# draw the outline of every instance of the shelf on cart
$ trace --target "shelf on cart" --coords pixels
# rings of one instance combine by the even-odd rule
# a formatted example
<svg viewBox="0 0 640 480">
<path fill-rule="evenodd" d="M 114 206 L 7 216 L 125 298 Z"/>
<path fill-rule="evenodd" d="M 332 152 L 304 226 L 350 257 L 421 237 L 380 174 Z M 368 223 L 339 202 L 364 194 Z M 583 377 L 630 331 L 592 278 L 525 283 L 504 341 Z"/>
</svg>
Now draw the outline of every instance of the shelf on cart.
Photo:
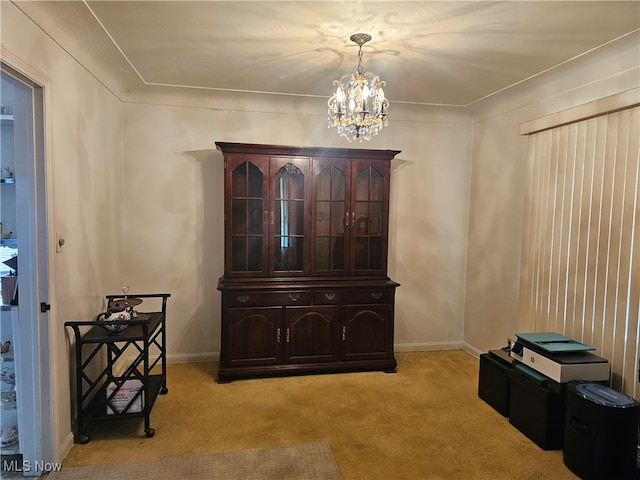
<svg viewBox="0 0 640 480">
<path fill-rule="evenodd" d="M 141 320 L 135 319 L 128 321 L 124 321 L 121 323 L 129 323 L 128 327 L 122 334 L 116 335 L 110 334 L 106 329 L 99 325 L 92 326 L 88 331 L 82 334 L 82 343 L 94 343 L 130 341 L 140 340 L 144 339 L 144 331 L 142 323 L 146 323 L 147 327 L 147 331 L 150 336 L 160 325 L 162 321 L 162 312 L 155 312 L 141 315 L 149 315 L 148 320 Z"/>
<path fill-rule="evenodd" d="M 151 375 L 148 377 L 149 385 L 149 399 L 143 397 L 142 408 L 140 412 L 129 412 L 125 411 L 119 413 L 107 414 L 106 389 L 106 384 L 100 388 L 85 410 L 81 420 L 84 421 L 99 420 L 119 418 L 124 416 L 129 417 L 144 417 L 152 408 L 161 390 L 164 380 L 164 375 Z M 136 377 L 130 377 L 122 380 L 136 379 Z"/>
</svg>

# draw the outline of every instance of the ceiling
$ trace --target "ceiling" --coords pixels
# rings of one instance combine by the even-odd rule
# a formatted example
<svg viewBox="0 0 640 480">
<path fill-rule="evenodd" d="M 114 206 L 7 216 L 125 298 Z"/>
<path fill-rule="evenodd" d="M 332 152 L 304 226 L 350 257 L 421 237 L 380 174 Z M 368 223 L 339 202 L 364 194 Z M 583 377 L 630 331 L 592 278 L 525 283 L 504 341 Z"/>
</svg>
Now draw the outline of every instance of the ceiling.
<svg viewBox="0 0 640 480">
<path fill-rule="evenodd" d="M 285 95 L 329 97 L 333 80 L 356 70 L 358 46 L 348 39 L 353 33 L 364 32 L 374 37 L 363 48 L 363 69 L 372 71 L 388 83 L 385 89 L 389 101 L 431 105 L 467 106 L 607 44 L 640 28 L 640 1 L 503 1 L 314 1 L 75 1 L 13 1 L 19 7 L 81 63 L 107 68 L 133 89 L 144 85 L 161 85 L 232 91 L 262 92 Z"/>
</svg>

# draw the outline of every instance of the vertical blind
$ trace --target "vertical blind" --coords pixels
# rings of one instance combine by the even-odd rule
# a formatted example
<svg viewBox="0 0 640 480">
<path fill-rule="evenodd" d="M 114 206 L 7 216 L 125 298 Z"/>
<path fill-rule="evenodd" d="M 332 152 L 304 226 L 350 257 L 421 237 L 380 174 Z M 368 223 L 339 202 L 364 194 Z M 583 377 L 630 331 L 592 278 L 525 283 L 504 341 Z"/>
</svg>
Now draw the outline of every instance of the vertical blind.
<svg viewBox="0 0 640 480">
<path fill-rule="evenodd" d="M 630 108 L 538 132 L 529 136 L 529 173 L 525 202 L 522 261 L 521 269 L 519 330 L 525 332 L 553 331 L 594 346 L 597 354 L 609 360 L 612 372 L 611 387 L 638 398 L 640 393 L 638 354 L 640 345 L 640 198 L 639 187 L 640 153 L 640 106 Z"/>
</svg>

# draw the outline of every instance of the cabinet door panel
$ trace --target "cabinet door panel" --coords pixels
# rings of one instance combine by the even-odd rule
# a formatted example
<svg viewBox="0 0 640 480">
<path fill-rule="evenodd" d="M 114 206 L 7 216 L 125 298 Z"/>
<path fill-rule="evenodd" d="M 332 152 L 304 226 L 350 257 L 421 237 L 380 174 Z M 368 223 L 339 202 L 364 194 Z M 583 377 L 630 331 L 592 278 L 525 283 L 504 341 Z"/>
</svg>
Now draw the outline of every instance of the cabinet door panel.
<svg viewBox="0 0 640 480">
<path fill-rule="evenodd" d="M 295 307 L 286 309 L 286 363 L 306 363 L 331 362 L 337 360 L 335 336 L 336 331 L 335 314 L 335 307 Z"/>
<path fill-rule="evenodd" d="M 281 327 L 282 307 L 261 308 L 227 309 L 224 320 L 225 326 L 226 350 L 223 355 L 227 367 L 270 365 L 281 363 L 281 346 L 282 336 Z"/>
<path fill-rule="evenodd" d="M 270 273 L 274 275 L 306 274 L 309 269 L 308 254 L 310 250 L 305 239 L 309 231 L 308 200 L 310 193 L 309 158 L 270 158 L 270 178 L 273 198 L 271 202 L 270 223 L 271 233 L 270 237 L 271 265 Z"/>
<path fill-rule="evenodd" d="M 352 184 L 353 189 L 351 194 L 352 222 L 351 230 L 353 234 L 351 242 L 352 248 L 351 262 L 353 273 L 364 274 L 378 274 L 386 272 L 387 251 L 388 217 L 388 200 L 387 195 L 389 183 L 389 167 L 387 162 L 370 162 L 358 161 L 353 173 Z"/>
<path fill-rule="evenodd" d="M 350 163 L 340 159 L 323 159 L 314 161 L 313 170 L 314 179 L 313 206 L 313 247 L 314 273 L 346 274 L 348 265 L 347 259 L 348 253 L 345 242 L 345 237 L 348 233 L 350 223 L 347 211 L 347 197 L 350 169 Z"/>
<path fill-rule="evenodd" d="M 343 360 L 366 360 L 391 358 L 393 354 L 393 323 L 392 319 L 393 311 L 391 305 L 352 305 L 343 307 L 342 342 L 342 354 Z"/>
<path fill-rule="evenodd" d="M 268 194 L 267 186 L 268 170 L 268 157 L 254 156 L 233 155 L 227 160 L 225 174 L 227 185 L 225 200 L 226 224 L 225 234 L 226 256 L 226 273 L 235 276 L 263 276 L 267 275 L 266 260 L 266 235 Z"/>
</svg>

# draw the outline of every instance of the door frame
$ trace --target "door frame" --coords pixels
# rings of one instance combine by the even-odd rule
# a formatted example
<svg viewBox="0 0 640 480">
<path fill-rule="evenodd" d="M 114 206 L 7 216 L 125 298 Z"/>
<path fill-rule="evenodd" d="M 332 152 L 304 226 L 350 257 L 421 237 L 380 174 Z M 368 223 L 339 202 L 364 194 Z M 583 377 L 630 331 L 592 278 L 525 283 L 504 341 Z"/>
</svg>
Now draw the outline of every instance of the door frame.
<svg viewBox="0 0 640 480">
<path fill-rule="evenodd" d="M 59 438 L 59 416 L 56 412 L 57 387 L 52 381 L 53 364 L 51 360 L 57 358 L 56 351 L 55 330 L 49 327 L 56 324 L 54 310 L 41 312 L 40 303 L 49 304 L 49 298 L 55 298 L 50 275 L 52 271 L 52 256 L 49 251 L 49 226 L 52 215 L 50 192 L 51 164 L 46 159 L 51 158 L 49 133 L 50 117 L 49 78 L 3 47 L 2 72 L 12 77 L 31 91 L 31 123 L 34 142 L 31 146 L 31 160 L 21 173 L 29 179 L 28 185 L 19 191 L 26 215 L 18 215 L 20 264 L 20 296 L 18 310 L 20 321 L 19 343 L 23 351 L 23 358 L 31 358 L 29 368 L 22 368 L 23 391 L 28 392 L 28 397 L 21 400 L 21 424 L 24 431 L 20 431 L 23 464 L 32 466 L 39 462 L 61 461 L 62 451 L 54 439 Z M 23 472 L 24 476 L 36 476 L 42 473 L 32 468 Z M 28 443 L 25 438 L 32 439 Z M 29 351 L 25 357 L 27 347 Z"/>
</svg>

